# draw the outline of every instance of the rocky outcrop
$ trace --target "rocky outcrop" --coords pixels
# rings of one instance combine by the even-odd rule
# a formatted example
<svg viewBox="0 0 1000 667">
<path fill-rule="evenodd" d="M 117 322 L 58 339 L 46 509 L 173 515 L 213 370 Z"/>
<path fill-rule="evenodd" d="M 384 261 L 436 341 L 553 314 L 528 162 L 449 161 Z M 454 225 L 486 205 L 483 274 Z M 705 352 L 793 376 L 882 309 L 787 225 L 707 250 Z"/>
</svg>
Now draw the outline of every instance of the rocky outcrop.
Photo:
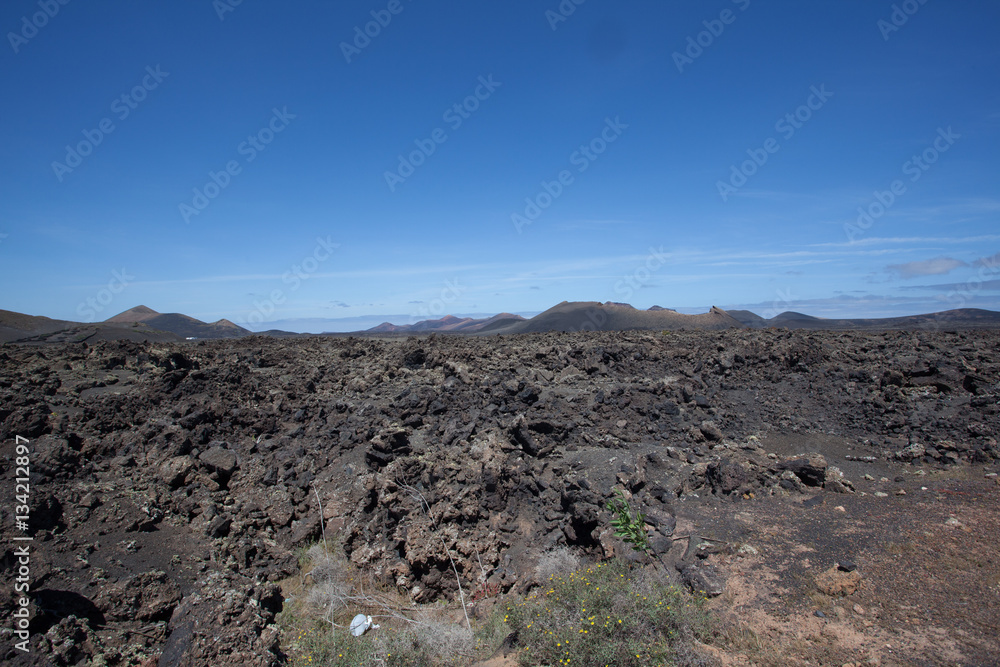
<svg viewBox="0 0 1000 667">
<path fill-rule="evenodd" d="M 755 502 L 759 497 L 822 500 L 823 494 L 865 492 L 856 467 L 874 461 L 907 469 L 975 464 L 997 458 L 999 349 L 995 333 L 730 331 L 718 332 L 626 332 L 381 340 L 351 338 L 243 339 L 182 344 L 128 342 L 4 348 L 0 377 L 0 412 L 5 456 L 12 458 L 15 434 L 31 439 L 31 526 L 45 555 L 32 564 L 32 590 L 73 594 L 78 605 L 49 607 L 34 620 L 38 646 L 64 646 L 67 664 L 110 652 L 109 641 L 135 646 L 134 662 L 163 654 L 166 664 L 226 664 L 225 651 L 271 665 L 282 660 L 272 625 L 282 602 L 273 585 L 296 571 L 295 549 L 326 535 L 342 544 L 351 562 L 417 602 L 455 597 L 459 578 L 467 591 L 518 591 L 532 586 L 556 552 L 587 560 L 628 552 L 610 530 L 607 502 L 618 488 L 645 514 L 658 553 L 673 549 L 679 504 Z M 723 585 L 696 551 L 677 571 L 691 586 L 710 593 Z M 826 437 L 844 444 L 840 455 L 814 453 L 813 442 Z M 0 620 L 10 628 L 13 597 L 0 590 Z M 760 445 L 777 433 L 789 444 L 777 453 Z M 13 544 L 14 522 L 3 522 L 4 544 Z M 13 468 L 4 468 L 5 483 L 13 489 Z"/>
</svg>

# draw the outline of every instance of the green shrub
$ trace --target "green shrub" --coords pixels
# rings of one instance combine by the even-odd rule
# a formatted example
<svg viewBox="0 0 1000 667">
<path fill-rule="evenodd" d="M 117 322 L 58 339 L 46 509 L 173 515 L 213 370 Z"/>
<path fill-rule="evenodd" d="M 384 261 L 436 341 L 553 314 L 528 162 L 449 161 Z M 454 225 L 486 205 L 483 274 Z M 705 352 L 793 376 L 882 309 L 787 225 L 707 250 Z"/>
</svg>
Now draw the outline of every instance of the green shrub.
<svg viewBox="0 0 1000 667">
<path fill-rule="evenodd" d="M 685 653 L 692 637 L 708 636 L 703 607 L 704 598 L 697 599 L 618 560 L 612 560 L 574 572 L 565 577 L 553 576 L 547 587 L 523 599 L 508 599 L 505 621 L 518 635 L 520 662 L 525 665 L 641 665 L 672 664 L 679 653 Z"/>
<path fill-rule="evenodd" d="M 355 637 L 342 628 L 333 634 L 329 625 L 300 630 L 287 646 L 293 658 L 291 664 L 296 667 L 336 665 L 383 665 L 391 667 L 433 667 L 437 665 L 467 665 L 474 661 L 472 634 L 460 626 L 430 623 L 425 625 L 400 628 L 383 627 L 378 630 L 371 630 L 361 637 Z"/>
</svg>

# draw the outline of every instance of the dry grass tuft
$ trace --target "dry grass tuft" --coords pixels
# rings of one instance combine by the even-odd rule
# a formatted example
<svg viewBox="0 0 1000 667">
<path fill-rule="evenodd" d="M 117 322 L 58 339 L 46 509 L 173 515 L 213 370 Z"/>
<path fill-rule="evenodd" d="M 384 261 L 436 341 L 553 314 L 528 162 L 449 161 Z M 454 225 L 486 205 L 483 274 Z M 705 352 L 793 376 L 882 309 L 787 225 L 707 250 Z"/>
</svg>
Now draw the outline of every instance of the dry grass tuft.
<svg viewBox="0 0 1000 667">
<path fill-rule="evenodd" d="M 581 565 L 580 558 L 566 547 L 559 547 L 550 551 L 543 553 L 538 562 L 535 569 L 535 574 L 538 581 L 546 581 L 556 575 L 562 575 L 579 569 Z"/>
</svg>

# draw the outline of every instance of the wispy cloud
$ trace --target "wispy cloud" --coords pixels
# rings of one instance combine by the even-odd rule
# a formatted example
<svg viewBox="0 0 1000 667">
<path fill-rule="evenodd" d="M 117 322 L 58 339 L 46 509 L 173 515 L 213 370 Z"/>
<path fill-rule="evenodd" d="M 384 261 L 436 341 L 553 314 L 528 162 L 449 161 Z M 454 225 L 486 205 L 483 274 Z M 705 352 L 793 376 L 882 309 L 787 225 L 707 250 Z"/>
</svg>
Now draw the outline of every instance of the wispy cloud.
<svg viewBox="0 0 1000 667">
<path fill-rule="evenodd" d="M 616 219 L 605 219 L 601 220 L 595 219 L 582 219 L 578 220 L 574 220 L 555 225 L 554 228 L 559 231 L 597 230 L 612 227 L 635 225 L 636 223 L 632 221 Z"/>
<path fill-rule="evenodd" d="M 940 204 L 910 207 L 900 211 L 908 218 L 914 220 L 951 223 L 980 219 L 984 215 L 988 216 L 1000 212 L 1000 200 L 985 198 L 968 198 Z"/>
<path fill-rule="evenodd" d="M 488 265 L 430 265 L 389 269 L 379 269 L 332 272 L 319 272 L 308 275 L 310 279 L 319 278 L 384 278 L 441 274 L 455 274 L 504 267 L 500 263 Z M 154 286 L 166 286 L 186 284 L 275 280 L 281 280 L 292 272 L 264 274 L 240 274 L 205 276 L 181 279 L 137 281 L 133 285 Z"/>
<path fill-rule="evenodd" d="M 1000 240 L 1000 235 L 981 235 L 970 237 L 881 237 L 862 238 L 852 242 L 825 243 L 811 244 L 810 247 L 850 247 L 880 245 L 926 244 L 944 244 L 955 245 L 979 243 Z"/>
<path fill-rule="evenodd" d="M 967 266 L 966 262 L 954 258 L 946 257 L 939 257 L 934 259 L 897 264 L 886 266 L 887 270 L 898 274 L 900 278 L 907 279 L 921 276 L 934 275 L 944 275 L 960 267 Z"/>
<path fill-rule="evenodd" d="M 949 291 L 968 290 L 972 287 L 977 290 L 996 291 L 1000 291 L 1000 279 L 995 279 L 972 283 L 955 283 L 922 285 L 904 286 L 900 289 L 907 290 L 922 290 L 946 292 Z"/>
<path fill-rule="evenodd" d="M 808 201 L 817 202 L 821 200 L 822 196 L 817 194 L 793 191 L 784 191 L 743 188 L 730 196 L 739 196 L 752 199 L 776 202 L 786 202 L 795 200 L 800 201 Z"/>
</svg>

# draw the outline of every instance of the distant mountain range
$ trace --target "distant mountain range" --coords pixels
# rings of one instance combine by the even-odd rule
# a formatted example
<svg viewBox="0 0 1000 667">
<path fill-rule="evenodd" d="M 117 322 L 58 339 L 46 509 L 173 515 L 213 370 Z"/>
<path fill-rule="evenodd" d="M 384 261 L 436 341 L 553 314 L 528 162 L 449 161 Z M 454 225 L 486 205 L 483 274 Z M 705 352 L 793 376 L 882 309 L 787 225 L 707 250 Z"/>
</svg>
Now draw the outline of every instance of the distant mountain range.
<svg viewBox="0 0 1000 667">
<path fill-rule="evenodd" d="M 229 338 L 247 335 L 251 332 L 224 319 L 210 324 L 179 313 L 161 314 L 145 306 L 137 306 L 102 322 L 86 323 L 59 320 L 0 310 L 0 342 L 52 343 L 61 342 L 94 342 L 102 340 L 177 341 L 188 339 L 219 338 Z"/>
<path fill-rule="evenodd" d="M 206 323 L 191 317 L 177 313 L 161 314 L 145 306 L 140 305 L 108 319 L 106 323 L 130 324 L 137 323 L 142 323 L 154 329 L 172 333 L 185 338 L 228 338 L 249 335 L 250 331 L 226 319 L 221 319 L 212 323 Z"/>
<path fill-rule="evenodd" d="M 770 328 L 844 330 L 922 329 L 931 326 L 947 329 L 1000 328 L 1000 312 L 977 309 L 960 309 L 928 314 L 886 318 L 849 319 L 825 319 L 794 312 L 786 312 L 767 320 L 748 310 L 726 311 L 713 306 L 707 313 L 688 315 L 657 306 L 642 311 L 624 303 L 608 302 L 563 302 L 529 319 L 506 312 L 483 318 L 447 316 L 406 325 L 397 325 L 387 322 L 363 331 L 325 335 L 405 336 L 432 333 L 476 335 L 569 331 L 675 330 L 716 330 L 738 328 Z M 145 306 L 137 306 L 103 322 L 81 323 L 0 310 L 0 342 L 47 343 L 111 340 L 164 341 L 235 338 L 255 333 L 224 319 L 207 323 L 179 313 L 161 314 Z M 304 336 L 277 329 L 255 334 L 275 337 Z"/>
<path fill-rule="evenodd" d="M 791 311 L 787 311 L 769 319 L 765 319 L 748 310 L 729 310 L 729 315 L 738 320 L 745 326 L 752 328 L 783 327 L 793 329 L 842 330 L 876 330 L 897 329 L 910 330 L 926 328 L 930 324 L 938 325 L 944 328 L 1000 328 L 1000 312 L 980 309 L 966 308 L 927 314 L 880 318 L 826 319 Z"/>
<path fill-rule="evenodd" d="M 557 305 L 529 319 L 505 313 L 483 320 L 461 320 L 445 318 L 421 322 L 407 327 L 397 327 L 386 323 L 365 333 L 410 333 L 432 331 L 490 334 L 510 334 L 555 331 L 582 331 L 591 330 L 614 331 L 636 329 L 662 330 L 667 329 L 699 329 L 710 330 L 743 327 L 741 323 L 722 310 L 714 307 L 706 314 L 684 315 L 672 310 L 655 306 L 647 310 L 639 310 L 628 304 L 612 302 L 564 302 Z"/>
<path fill-rule="evenodd" d="M 450 315 L 434 320 L 425 320 L 409 325 L 396 325 L 386 322 L 367 330 L 366 333 L 401 333 L 437 331 L 442 332 L 471 333 L 484 333 L 506 328 L 518 323 L 527 321 L 521 316 L 508 313 L 501 313 L 488 318 L 476 319 L 468 317 L 460 318 Z"/>
<path fill-rule="evenodd" d="M 851 330 L 921 329 L 932 323 L 945 328 L 1000 328 L 1000 312 L 976 309 L 961 309 L 928 314 L 886 318 L 826 319 L 789 311 L 767 320 L 748 310 L 723 310 L 712 306 L 708 313 L 689 315 L 655 305 L 647 310 L 639 310 L 626 303 L 608 302 L 563 302 L 529 319 L 505 313 L 484 319 L 446 317 L 434 320 L 427 320 L 411 325 L 394 325 L 387 322 L 362 332 L 368 334 L 411 334 L 433 332 L 447 332 L 477 334 L 508 334 L 557 331 L 681 330 L 685 329 L 714 330 L 734 328 L 769 328 Z"/>
</svg>

